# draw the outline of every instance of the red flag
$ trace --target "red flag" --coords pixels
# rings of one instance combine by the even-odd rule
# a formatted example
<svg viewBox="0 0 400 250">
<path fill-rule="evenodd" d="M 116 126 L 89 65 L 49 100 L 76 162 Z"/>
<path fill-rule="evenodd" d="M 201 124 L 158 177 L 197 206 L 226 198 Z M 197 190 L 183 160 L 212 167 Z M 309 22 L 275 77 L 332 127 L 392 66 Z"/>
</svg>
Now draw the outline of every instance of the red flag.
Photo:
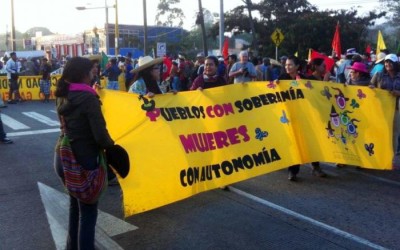
<svg viewBox="0 0 400 250">
<path fill-rule="evenodd" d="M 169 76 L 170 70 L 172 66 L 172 61 L 166 56 L 164 56 L 163 59 L 163 69 L 162 80 L 164 80 Z"/>
<path fill-rule="evenodd" d="M 222 50 L 222 55 L 224 59 L 225 63 L 226 65 L 227 63 L 227 62 L 229 54 L 229 39 L 230 38 L 226 37 L 225 38 Z"/>
<path fill-rule="evenodd" d="M 371 59 L 371 52 L 372 50 L 370 44 L 368 44 L 365 50 L 365 51 L 368 56 L 368 60 L 370 63 Z"/>
<path fill-rule="evenodd" d="M 366 53 L 370 54 L 372 50 L 370 44 L 368 44 L 365 50 Z"/>
<path fill-rule="evenodd" d="M 341 55 L 341 49 L 340 34 L 340 30 L 339 21 L 336 26 L 336 28 L 334 36 L 332 43 L 332 48 L 333 50 L 340 59 Z"/>
<path fill-rule="evenodd" d="M 326 70 L 330 72 L 335 63 L 334 59 L 331 58 L 314 50 L 311 49 L 311 60 L 316 58 L 320 58 L 324 59 L 325 64 L 326 66 Z"/>
</svg>

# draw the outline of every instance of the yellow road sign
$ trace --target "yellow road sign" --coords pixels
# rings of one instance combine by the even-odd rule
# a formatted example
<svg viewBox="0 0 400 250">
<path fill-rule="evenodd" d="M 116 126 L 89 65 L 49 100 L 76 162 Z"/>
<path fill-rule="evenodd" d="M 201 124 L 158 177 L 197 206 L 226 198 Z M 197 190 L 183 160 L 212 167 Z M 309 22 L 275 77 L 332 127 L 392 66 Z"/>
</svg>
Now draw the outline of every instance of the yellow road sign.
<svg viewBox="0 0 400 250">
<path fill-rule="evenodd" d="M 277 47 L 279 46 L 284 39 L 284 36 L 280 29 L 277 28 L 272 34 L 271 37 L 272 41 L 274 42 Z"/>
</svg>

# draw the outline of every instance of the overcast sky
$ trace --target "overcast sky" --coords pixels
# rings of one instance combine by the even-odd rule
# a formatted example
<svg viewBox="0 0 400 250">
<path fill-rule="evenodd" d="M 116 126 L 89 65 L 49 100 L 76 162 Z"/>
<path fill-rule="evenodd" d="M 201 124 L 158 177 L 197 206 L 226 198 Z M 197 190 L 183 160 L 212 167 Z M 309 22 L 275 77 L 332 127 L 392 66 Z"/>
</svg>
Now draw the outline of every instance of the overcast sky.
<svg viewBox="0 0 400 250">
<path fill-rule="evenodd" d="M 14 12 L 15 26 L 18 31 L 23 32 L 32 27 L 48 27 L 53 33 L 68 34 L 75 34 L 94 27 L 103 27 L 105 20 L 105 1 L 109 6 L 113 6 L 115 0 L 14 0 Z M 118 0 L 118 22 L 121 24 L 132 24 L 143 25 L 143 0 Z M 346 9 L 352 6 L 359 6 L 359 13 L 365 13 L 376 8 L 379 4 L 379 0 L 338 0 L 334 1 L 330 0 L 309 0 L 309 2 L 317 6 L 321 9 Z M 198 9 L 198 0 L 181 0 L 181 7 L 186 17 L 184 28 L 189 29 L 194 25 L 195 19 L 195 14 Z M 6 30 L 11 31 L 11 0 L 1 0 L 2 18 L 0 25 L 0 33 L 3 34 Z M 148 25 L 154 25 L 158 0 L 147 0 L 147 21 Z M 213 12 L 219 12 L 220 0 L 202 0 L 203 7 Z M 224 0 L 224 12 L 243 4 L 243 0 Z M 109 23 L 115 23 L 115 10 L 109 7 Z M 74 8 L 80 6 L 102 7 L 104 8 L 79 11 Z M 259 0 L 253 0 L 253 2 L 259 2 Z"/>
</svg>

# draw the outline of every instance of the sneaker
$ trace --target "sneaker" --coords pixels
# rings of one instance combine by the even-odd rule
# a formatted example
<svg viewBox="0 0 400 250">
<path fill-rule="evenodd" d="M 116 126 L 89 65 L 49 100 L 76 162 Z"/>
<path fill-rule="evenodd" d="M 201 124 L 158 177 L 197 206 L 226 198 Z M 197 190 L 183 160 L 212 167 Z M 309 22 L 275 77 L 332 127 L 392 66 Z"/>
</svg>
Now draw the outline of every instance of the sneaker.
<svg viewBox="0 0 400 250">
<path fill-rule="evenodd" d="M 297 181 L 297 177 L 295 173 L 294 175 L 292 172 L 289 172 L 288 179 L 290 181 L 294 181 L 292 182 Z"/>
<path fill-rule="evenodd" d="M 2 144 L 11 144 L 14 142 L 12 140 L 6 137 L 1 140 L 0 141 Z"/>
<path fill-rule="evenodd" d="M 229 186 L 222 186 L 219 188 L 225 191 L 229 191 Z"/>
<path fill-rule="evenodd" d="M 13 100 L 8 100 L 8 104 L 17 104 L 17 101 Z"/>
<path fill-rule="evenodd" d="M 327 174 L 321 170 L 323 169 L 320 168 L 320 166 L 314 166 L 313 164 L 312 169 L 313 167 L 312 171 L 312 175 L 319 177 L 327 177 Z"/>
</svg>

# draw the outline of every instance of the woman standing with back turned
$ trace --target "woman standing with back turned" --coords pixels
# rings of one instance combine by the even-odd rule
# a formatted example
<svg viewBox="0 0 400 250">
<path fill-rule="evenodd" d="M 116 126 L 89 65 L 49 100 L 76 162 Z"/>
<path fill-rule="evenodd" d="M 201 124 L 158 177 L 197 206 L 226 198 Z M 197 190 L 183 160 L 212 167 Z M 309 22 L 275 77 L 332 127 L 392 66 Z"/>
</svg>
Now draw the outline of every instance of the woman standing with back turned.
<svg viewBox="0 0 400 250">
<path fill-rule="evenodd" d="M 93 170 L 99 167 L 98 159 L 99 157 L 99 150 L 104 149 L 111 148 L 114 144 L 106 128 L 106 124 L 101 109 L 101 104 L 99 98 L 94 90 L 89 86 L 93 77 L 92 72 L 93 63 L 89 59 L 81 57 L 75 57 L 67 62 L 62 75 L 57 84 L 55 95 L 58 115 L 64 119 L 65 127 L 61 127 L 69 137 L 72 150 L 77 161 L 84 169 Z M 94 249 L 95 235 L 95 227 L 97 219 L 97 213 L 98 201 L 94 204 L 86 204 L 70 195 L 69 219 L 67 245 L 67 249 L 73 249 L 90 250 Z M 56 171 L 63 179 L 63 172 L 62 165 L 55 163 Z"/>
</svg>

